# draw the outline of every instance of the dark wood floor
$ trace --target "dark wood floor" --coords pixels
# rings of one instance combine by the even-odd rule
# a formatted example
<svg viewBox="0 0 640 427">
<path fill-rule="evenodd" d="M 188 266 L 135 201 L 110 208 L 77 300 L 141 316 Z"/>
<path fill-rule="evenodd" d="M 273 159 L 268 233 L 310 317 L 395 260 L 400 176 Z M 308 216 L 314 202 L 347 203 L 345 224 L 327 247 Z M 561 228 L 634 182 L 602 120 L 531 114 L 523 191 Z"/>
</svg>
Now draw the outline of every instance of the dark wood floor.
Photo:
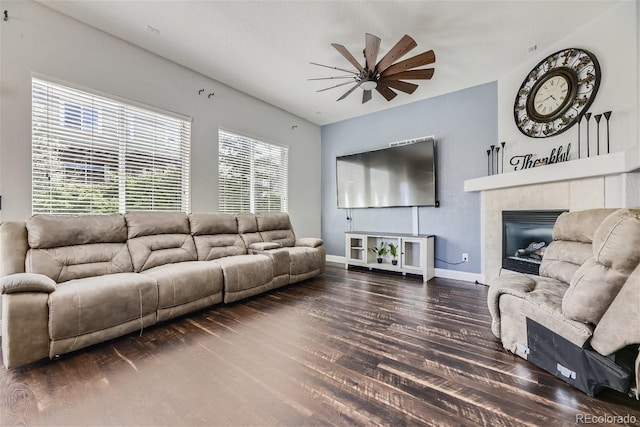
<svg viewBox="0 0 640 427">
<path fill-rule="evenodd" d="M 234 304 L 219 306 L 147 329 L 141 338 L 136 334 L 12 372 L 0 367 L 0 425 L 340 425 L 482 425 L 497 426 L 532 425 L 575 425 L 576 416 L 633 416 L 640 421 L 640 403 L 626 396 L 608 391 L 593 399 L 504 350 L 491 333 L 485 286 L 437 278 L 424 285 L 420 279 L 358 270 L 345 271 L 341 265 L 329 264 L 324 276 Z"/>
</svg>

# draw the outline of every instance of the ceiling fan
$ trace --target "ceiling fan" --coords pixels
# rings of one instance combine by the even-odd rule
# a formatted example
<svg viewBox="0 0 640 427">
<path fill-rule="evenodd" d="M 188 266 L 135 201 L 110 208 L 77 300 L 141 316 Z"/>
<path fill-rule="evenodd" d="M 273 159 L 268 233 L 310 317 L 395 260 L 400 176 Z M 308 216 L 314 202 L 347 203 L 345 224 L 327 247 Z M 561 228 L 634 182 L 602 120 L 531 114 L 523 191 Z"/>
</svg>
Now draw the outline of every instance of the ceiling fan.
<svg viewBox="0 0 640 427">
<path fill-rule="evenodd" d="M 345 79 L 349 81 L 316 91 L 320 92 L 350 84 L 354 85 L 336 101 L 344 99 L 359 87 L 363 90 L 362 104 L 372 99 L 372 90 L 374 89 L 384 97 L 388 102 L 398 95 L 393 89 L 411 94 L 418 88 L 417 84 L 410 83 L 402 80 L 430 80 L 434 73 L 434 68 L 415 69 L 435 62 L 435 54 L 433 49 L 399 62 L 395 62 L 417 46 L 415 40 L 406 34 L 376 63 L 381 41 L 377 36 L 366 33 L 365 38 L 365 47 L 363 51 L 365 60 L 364 66 L 360 64 L 352 54 L 342 45 L 334 43 L 331 45 L 356 68 L 357 72 L 350 70 L 311 62 L 310 64 L 345 72 L 351 75 L 308 79 L 312 80 L 324 80 Z"/>
</svg>

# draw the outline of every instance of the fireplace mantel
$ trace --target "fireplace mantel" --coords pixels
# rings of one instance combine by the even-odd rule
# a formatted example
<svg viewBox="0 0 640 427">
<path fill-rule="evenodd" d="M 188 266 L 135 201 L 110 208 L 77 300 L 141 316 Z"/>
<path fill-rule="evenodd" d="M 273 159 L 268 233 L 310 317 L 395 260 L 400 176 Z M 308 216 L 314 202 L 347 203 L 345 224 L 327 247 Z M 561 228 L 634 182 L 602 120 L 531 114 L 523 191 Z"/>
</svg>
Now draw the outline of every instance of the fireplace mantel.
<svg viewBox="0 0 640 427">
<path fill-rule="evenodd" d="M 512 172 L 508 172 L 464 181 L 464 192 L 473 192 L 528 185 L 564 181 L 600 176 L 615 175 L 634 171 L 640 169 L 640 157 L 638 153 L 638 147 L 624 151 L 548 165 Z"/>
</svg>

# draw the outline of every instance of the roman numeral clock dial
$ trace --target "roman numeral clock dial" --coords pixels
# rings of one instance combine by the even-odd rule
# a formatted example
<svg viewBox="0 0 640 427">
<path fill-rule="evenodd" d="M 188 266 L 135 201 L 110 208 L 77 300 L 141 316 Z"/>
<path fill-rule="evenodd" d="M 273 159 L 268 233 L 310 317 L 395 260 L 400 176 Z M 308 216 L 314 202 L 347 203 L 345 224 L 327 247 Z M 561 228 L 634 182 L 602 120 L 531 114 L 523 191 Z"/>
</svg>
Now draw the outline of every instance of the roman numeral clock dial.
<svg viewBox="0 0 640 427">
<path fill-rule="evenodd" d="M 600 66 L 595 56 L 588 51 L 574 48 L 570 48 L 555 53 L 549 56 L 536 65 L 526 77 L 517 94 L 514 105 L 514 117 L 517 127 L 524 135 L 535 138 L 541 138 L 553 136 L 565 131 L 575 124 L 580 115 L 588 109 L 594 99 L 600 84 Z"/>
</svg>

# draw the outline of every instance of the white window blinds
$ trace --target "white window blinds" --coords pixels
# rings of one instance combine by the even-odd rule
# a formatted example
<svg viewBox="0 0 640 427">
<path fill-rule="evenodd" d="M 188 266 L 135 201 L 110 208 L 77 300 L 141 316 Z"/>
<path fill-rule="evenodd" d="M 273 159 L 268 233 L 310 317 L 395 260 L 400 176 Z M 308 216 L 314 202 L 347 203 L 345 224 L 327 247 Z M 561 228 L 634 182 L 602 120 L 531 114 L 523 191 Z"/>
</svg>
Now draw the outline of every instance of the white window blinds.
<svg viewBox="0 0 640 427">
<path fill-rule="evenodd" d="M 131 105 L 115 100 L 34 78 L 32 84 L 32 213 L 71 214 L 110 213 L 137 210 L 189 210 L 190 120 L 180 118 Z"/>
<path fill-rule="evenodd" d="M 250 212 L 254 213 L 271 212 L 287 212 L 288 206 L 288 147 L 269 143 L 229 132 L 220 129 L 219 134 L 219 211 L 227 213 Z"/>
</svg>

